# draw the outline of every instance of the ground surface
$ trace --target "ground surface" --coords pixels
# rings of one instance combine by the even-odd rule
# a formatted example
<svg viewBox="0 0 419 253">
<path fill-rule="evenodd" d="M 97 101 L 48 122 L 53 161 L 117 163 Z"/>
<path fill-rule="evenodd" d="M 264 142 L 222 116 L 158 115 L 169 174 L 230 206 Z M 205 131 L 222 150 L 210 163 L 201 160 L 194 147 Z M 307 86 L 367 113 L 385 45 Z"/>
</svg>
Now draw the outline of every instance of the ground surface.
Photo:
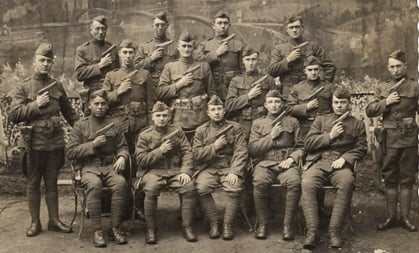
<svg viewBox="0 0 419 253">
<path fill-rule="evenodd" d="M 137 222 L 128 237 L 129 241 L 127 245 L 117 246 L 109 242 L 107 249 L 96 249 L 92 247 L 91 239 L 92 231 L 89 227 L 89 221 L 85 222 L 87 227 L 81 239 L 77 239 L 77 233 L 64 234 L 45 231 L 48 219 L 44 200 L 41 205 L 41 218 L 44 230 L 40 235 L 34 238 L 25 237 L 25 231 L 30 221 L 24 196 L 17 196 L 19 187 L 23 188 L 19 180 L 9 180 L 5 181 L 3 176 L 0 180 L 2 194 L 0 198 L 0 252 L 69 252 L 73 253 L 82 252 L 210 252 L 244 253 L 249 252 L 273 252 L 277 253 L 300 252 L 309 252 L 301 249 L 304 236 L 300 232 L 294 242 L 282 242 L 281 237 L 282 227 L 281 223 L 283 211 L 279 208 L 282 197 L 273 201 L 273 209 L 280 214 L 273 217 L 269 227 L 269 236 L 267 240 L 261 241 L 254 239 L 243 219 L 238 219 L 235 225 L 236 236 L 234 241 L 210 240 L 207 235 L 208 225 L 206 221 L 196 221 L 194 227 L 200 239 L 197 243 L 188 243 L 182 238 L 180 222 L 176 219 L 178 206 L 178 197 L 172 193 L 163 193 L 159 201 L 159 219 L 158 244 L 150 246 L 144 243 L 144 225 Z M 342 250 L 332 250 L 328 248 L 327 227 L 327 221 L 323 220 L 321 244 L 312 252 L 353 252 L 357 253 L 408 252 L 419 252 L 419 233 L 409 233 L 404 230 L 397 228 L 384 232 L 377 232 L 375 228 L 378 222 L 383 220 L 385 215 L 385 207 L 384 198 L 378 189 L 376 175 L 370 167 L 361 165 L 358 169 L 357 178 L 357 188 L 352 201 L 352 212 L 354 233 L 352 234 L 348 228 L 343 235 L 347 242 Z M 60 213 L 63 220 L 69 222 L 73 214 L 74 198 L 67 190 L 61 192 L 60 203 Z M 418 199 L 415 195 L 411 216 L 412 221 L 419 226 L 418 205 Z M 215 197 L 217 204 L 221 207 L 225 202 L 224 194 L 216 193 Z M 15 184 L 14 190 L 10 190 L 14 195 L 4 194 L 5 186 L 11 183 Z M 334 196 L 333 193 L 328 193 L 326 199 L 327 206 L 330 206 Z M 79 215 L 74 226 L 76 233 L 80 225 Z M 109 218 L 104 218 L 103 224 L 106 229 L 109 225 Z M 279 194 L 281 190 L 276 190 L 272 194 Z M 254 217 L 250 217 L 253 222 Z"/>
</svg>

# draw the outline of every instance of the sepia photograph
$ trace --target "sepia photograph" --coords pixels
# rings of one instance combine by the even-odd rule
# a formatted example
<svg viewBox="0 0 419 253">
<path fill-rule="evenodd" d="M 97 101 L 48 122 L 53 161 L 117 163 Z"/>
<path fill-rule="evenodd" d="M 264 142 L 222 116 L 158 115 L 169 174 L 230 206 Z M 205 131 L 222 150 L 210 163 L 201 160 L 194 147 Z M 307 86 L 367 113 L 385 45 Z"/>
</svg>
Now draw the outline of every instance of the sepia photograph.
<svg viewBox="0 0 419 253">
<path fill-rule="evenodd" d="M 298 252 L 387 253 L 417 252 L 419 217 L 419 161 L 418 2 L 411 0 L 81 0 L 0 0 L 0 242 L 0 253 L 83 252 L 227 252 L 293 253 Z"/>
</svg>

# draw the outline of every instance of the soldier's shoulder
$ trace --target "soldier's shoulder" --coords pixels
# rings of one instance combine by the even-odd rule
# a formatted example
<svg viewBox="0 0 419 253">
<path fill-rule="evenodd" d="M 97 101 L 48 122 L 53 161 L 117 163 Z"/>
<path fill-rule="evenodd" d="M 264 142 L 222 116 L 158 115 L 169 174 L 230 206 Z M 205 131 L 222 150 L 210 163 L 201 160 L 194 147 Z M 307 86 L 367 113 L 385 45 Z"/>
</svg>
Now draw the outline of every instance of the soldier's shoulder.
<svg viewBox="0 0 419 253">
<path fill-rule="evenodd" d="M 143 136 L 148 135 L 152 132 L 153 128 L 152 126 L 148 126 L 142 130 L 140 134 L 140 136 Z"/>
<path fill-rule="evenodd" d="M 27 76 L 29 77 L 24 78 L 23 81 L 24 82 L 28 82 L 32 79 L 31 76 Z"/>
<path fill-rule="evenodd" d="M 88 42 L 85 42 L 81 44 L 77 47 L 77 49 L 81 49 L 87 47 L 91 44 L 91 41 L 86 41 Z"/>
<path fill-rule="evenodd" d="M 197 127 L 196 129 L 197 133 L 198 131 L 202 131 L 207 128 L 208 128 L 210 124 L 209 123 L 211 122 L 208 121 L 204 123 Z"/>
<path fill-rule="evenodd" d="M 235 129 L 240 128 L 242 128 L 240 124 L 239 123 L 234 121 L 226 120 L 227 125 L 232 125 Z"/>
</svg>

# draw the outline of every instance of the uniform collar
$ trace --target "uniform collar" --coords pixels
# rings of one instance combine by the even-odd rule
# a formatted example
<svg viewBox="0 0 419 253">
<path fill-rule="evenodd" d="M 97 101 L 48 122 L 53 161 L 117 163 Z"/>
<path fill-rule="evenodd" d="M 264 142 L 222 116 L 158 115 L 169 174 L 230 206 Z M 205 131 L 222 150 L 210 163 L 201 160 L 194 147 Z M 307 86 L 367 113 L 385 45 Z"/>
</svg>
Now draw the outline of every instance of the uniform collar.
<svg viewBox="0 0 419 253">
<path fill-rule="evenodd" d="M 155 35 L 153 39 L 155 42 L 160 43 L 168 41 L 168 38 L 165 36 L 167 35 L 165 35 L 161 37 L 159 37 Z"/>
<path fill-rule="evenodd" d="M 245 75 L 248 76 L 257 76 L 259 74 L 257 70 L 256 70 L 249 72 L 245 72 Z"/>
<path fill-rule="evenodd" d="M 89 117 L 90 121 L 95 123 L 97 124 L 101 124 L 106 120 L 107 116 L 105 114 L 105 116 L 100 118 L 95 116 L 92 113 Z"/>
<path fill-rule="evenodd" d="M 106 41 L 105 40 L 101 41 L 100 41 L 93 39 L 91 40 L 92 44 L 102 47 L 105 45 Z"/>
<path fill-rule="evenodd" d="M 321 81 L 320 78 L 320 76 L 318 79 L 314 80 L 306 80 L 308 84 L 309 84 L 315 87 L 315 86 L 319 85 Z"/>
<path fill-rule="evenodd" d="M 219 128 L 226 124 L 226 123 L 225 119 L 220 120 L 222 121 L 216 122 L 211 120 L 210 122 L 210 126 L 215 128 Z"/>
<path fill-rule="evenodd" d="M 290 39 L 289 41 L 293 44 L 297 45 L 303 43 L 305 41 L 303 37 L 301 35 L 300 37 L 296 39 L 290 38 Z"/>
<path fill-rule="evenodd" d="M 168 126 L 163 127 L 159 127 L 155 125 L 153 125 L 154 130 L 159 133 L 162 134 L 163 134 L 167 133 L 168 129 Z"/>
<path fill-rule="evenodd" d="M 188 58 L 182 57 L 181 58 L 180 56 L 179 61 L 186 64 L 190 64 L 194 61 L 193 57 Z"/>
</svg>

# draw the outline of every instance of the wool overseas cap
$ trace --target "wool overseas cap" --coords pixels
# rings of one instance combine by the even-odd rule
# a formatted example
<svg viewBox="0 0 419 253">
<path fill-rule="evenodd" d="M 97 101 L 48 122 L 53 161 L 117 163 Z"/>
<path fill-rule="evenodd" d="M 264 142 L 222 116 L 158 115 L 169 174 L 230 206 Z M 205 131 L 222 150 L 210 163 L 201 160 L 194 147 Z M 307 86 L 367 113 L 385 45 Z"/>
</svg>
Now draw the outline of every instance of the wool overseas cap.
<svg viewBox="0 0 419 253">
<path fill-rule="evenodd" d="M 41 55 L 49 58 L 53 58 L 54 57 L 52 45 L 48 43 L 44 42 L 38 46 L 38 47 L 35 52 L 35 55 Z"/>
<path fill-rule="evenodd" d="M 166 104 L 160 101 L 158 101 L 153 105 L 152 112 L 152 113 L 156 112 L 160 112 L 165 111 L 170 109 Z"/>
<path fill-rule="evenodd" d="M 123 40 L 122 40 L 119 46 L 120 50 L 122 48 L 133 48 L 135 51 L 137 48 L 134 44 L 130 39 L 125 39 Z"/>
<path fill-rule="evenodd" d="M 154 16 L 155 20 L 156 18 L 165 22 L 168 23 L 168 19 L 167 14 L 164 10 L 163 12 L 160 12 Z"/>
<path fill-rule="evenodd" d="M 183 31 L 180 35 L 179 38 L 180 41 L 189 42 L 195 41 L 195 36 L 191 34 L 188 30 Z"/>
<path fill-rule="evenodd" d="M 89 93 L 89 101 L 97 97 L 101 97 L 102 98 L 108 102 L 109 102 L 108 95 L 107 97 L 107 92 L 105 90 L 101 89 L 97 90 L 90 90 Z"/>
<path fill-rule="evenodd" d="M 92 19 L 92 21 L 95 21 L 107 27 L 107 19 L 104 15 L 100 15 Z"/>
<path fill-rule="evenodd" d="M 222 10 L 218 11 L 214 16 L 214 19 L 219 18 L 226 18 L 230 20 L 230 18 L 226 12 Z"/>
<path fill-rule="evenodd" d="M 283 96 L 281 94 L 278 90 L 269 90 L 265 96 L 266 97 L 273 97 L 282 98 L 280 99 L 284 100 Z"/>
<path fill-rule="evenodd" d="M 394 51 L 390 54 L 389 54 L 388 58 L 392 58 L 400 61 L 406 63 L 406 56 L 405 52 L 400 49 Z"/>
<path fill-rule="evenodd" d="M 298 21 L 298 20 L 302 22 L 302 18 L 303 17 L 294 15 L 292 16 L 288 19 L 287 18 L 286 24 L 294 23 L 294 22 Z"/>
<path fill-rule="evenodd" d="M 257 53 L 259 56 L 259 51 L 255 50 L 255 49 L 250 47 L 246 47 L 243 51 L 242 53 L 242 57 L 249 56 L 255 53 Z"/>
<path fill-rule="evenodd" d="M 340 86 L 333 92 L 333 96 L 334 96 L 339 99 L 345 99 L 345 98 L 349 99 L 351 98 L 351 94 L 349 90 L 346 88 L 342 86 Z"/>
<path fill-rule="evenodd" d="M 216 95 L 213 95 L 208 102 L 208 105 L 224 105 L 223 101 Z"/>
<path fill-rule="evenodd" d="M 321 64 L 320 60 L 316 57 L 312 55 L 308 56 L 304 61 L 304 67 L 311 65 L 321 65 Z"/>
</svg>

